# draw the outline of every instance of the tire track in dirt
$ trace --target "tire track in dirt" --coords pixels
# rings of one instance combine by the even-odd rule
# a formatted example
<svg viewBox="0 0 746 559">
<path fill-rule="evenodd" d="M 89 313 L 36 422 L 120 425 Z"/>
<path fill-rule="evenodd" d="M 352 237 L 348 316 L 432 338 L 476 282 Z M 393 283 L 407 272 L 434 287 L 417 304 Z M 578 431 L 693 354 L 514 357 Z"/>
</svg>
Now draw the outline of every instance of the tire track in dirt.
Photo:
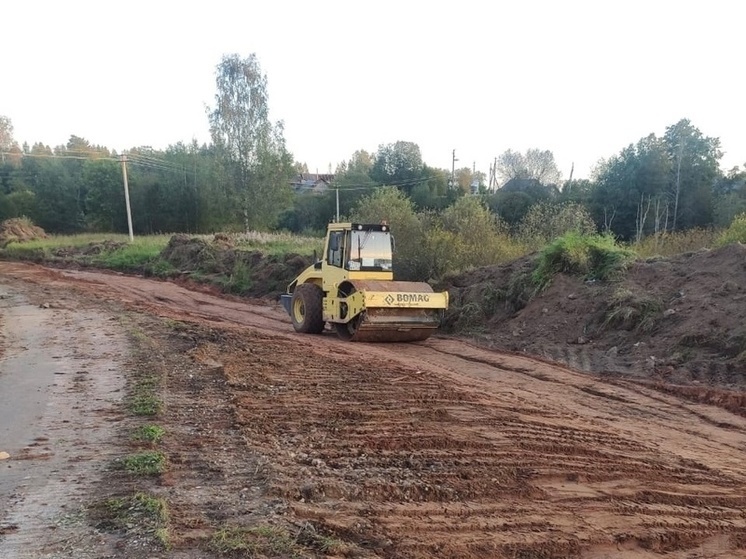
<svg viewBox="0 0 746 559">
<path fill-rule="evenodd" d="M 536 406 L 522 407 L 509 400 L 452 382 L 424 366 L 416 370 L 371 358 L 360 364 L 344 356 L 326 356 L 308 368 L 306 359 L 282 360 L 286 368 L 280 375 L 270 367 L 257 374 L 256 362 L 230 365 L 226 371 L 233 380 L 237 411 L 253 441 L 262 441 L 264 448 L 286 448 L 287 458 L 277 458 L 279 477 L 275 490 L 285 498 L 297 501 L 293 509 L 299 517 L 310 518 L 336 533 L 364 535 L 371 546 L 384 556 L 475 556 L 532 553 L 547 556 L 567 556 L 621 542 L 650 549 L 675 551 L 701 545 L 723 533 L 740 538 L 743 532 L 743 480 L 660 451 L 650 444 L 603 429 L 568 425 L 551 414 L 535 415 Z M 318 355 L 313 347 L 303 343 L 297 354 Z M 241 375 L 251 368 L 251 383 Z M 278 343 L 266 338 L 261 345 Z"/>
<path fill-rule="evenodd" d="M 288 320 L 272 307 L 226 300 L 161 282 L 95 273 L 55 273 L 55 281 L 74 287 L 84 281 L 86 290 L 165 317 L 224 325 L 227 333 L 223 342 L 199 341 L 201 356 L 222 363 L 227 384 L 227 394 L 243 439 L 271 464 L 270 491 L 288 502 L 287 514 L 298 522 L 310 522 L 320 530 L 354 542 L 373 555 L 391 557 L 568 557 L 638 557 L 647 552 L 687 558 L 694 551 L 714 557 L 746 553 L 746 475 L 742 466 L 746 453 L 746 418 L 711 405 L 694 404 L 646 387 L 611 382 L 521 356 L 490 352 L 453 339 L 432 339 L 420 344 L 365 345 L 344 343 L 331 336 L 302 336 L 293 334 Z M 43 277 L 49 271 L 15 268 L 15 274 Z M 228 477 L 225 484 L 242 482 Z"/>
</svg>

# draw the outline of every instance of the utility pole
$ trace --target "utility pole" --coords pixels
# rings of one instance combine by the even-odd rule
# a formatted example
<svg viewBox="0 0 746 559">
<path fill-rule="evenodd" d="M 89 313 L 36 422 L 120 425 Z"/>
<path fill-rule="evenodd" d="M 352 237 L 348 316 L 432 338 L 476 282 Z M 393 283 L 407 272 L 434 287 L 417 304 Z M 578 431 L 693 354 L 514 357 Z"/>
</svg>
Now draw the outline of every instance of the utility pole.
<svg viewBox="0 0 746 559">
<path fill-rule="evenodd" d="M 456 159 L 455 153 L 455 149 L 453 149 L 452 156 L 452 168 L 451 183 L 451 187 L 454 188 L 456 183 L 455 182 L 455 162 L 460 160 Z"/>
<path fill-rule="evenodd" d="M 479 190 L 479 183 L 476 177 L 476 163 L 477 162 L 473 161 L 472 174 L 470 187 L 472 196 L 478 194 Z"/>
<path fill-rule="evenodd" d="M 677 224 L 678 210 L 680 191 L 681 165 L 683 153 L 683 138 L 679 137 L 678 156 L 676 179 L 675 192 L 675 200 L 673 222 L 673 226 L 672 231 L 676 231 Z"/>
<path fill-rule="evenodd" d="M 495 192 L 497 188 L 496 171 L 496 156 L 492 165 L 491 163 L 490 169 L 489 184 L 488 188 L 490 192 Z"/>
<path fill-rule="evenodd" d="M 336 221 L 338 224 L 340 219 L 339 200 L 339 189 L 338 185 L 335 189 L 336 193 Z"/>
<path fill-rule="evenodd" d="M 126 208 L 128 223 L 129 236 L 130 242 L 134 241 L 131 211 L 129 194 L 127 173 L 126 166 L 127 158 L 126 154 L 121 154 L 120 159 L 122 166 L 123 176 Z"/>
</svg>

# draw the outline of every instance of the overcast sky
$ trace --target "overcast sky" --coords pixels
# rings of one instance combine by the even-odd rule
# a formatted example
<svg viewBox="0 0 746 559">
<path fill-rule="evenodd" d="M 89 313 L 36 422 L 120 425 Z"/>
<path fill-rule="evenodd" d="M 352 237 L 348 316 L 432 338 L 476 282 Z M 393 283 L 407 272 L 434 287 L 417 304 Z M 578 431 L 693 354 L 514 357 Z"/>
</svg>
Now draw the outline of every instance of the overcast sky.
<svg viewBox="0 0 746 559">
<path fill-rule="evenodd" d="M 373 152 L 379 145 L 402 140 L 419 144 L 426 164 L 450 170 L 452 150 L 456 149 L 457 167 L 474 165 L 486 174 L 493 159 L 505 150 L 550 149 L 566 179 L 574 162 L 576 178 L 587 177 L 598 159 L 609 157 L 649 133 L 663 134 L 666 127 L 686 117 L 707 136 L 719 137 L 725 154 L 720 165 L 725 169 L 746 163 L 746 111 L 744 107 L 744 37 L 746 3 L 737 0 L 663 1 L 519 1 L 461 0 L 454 2 L 402 0 L 181 2 L 158 0 L 121 2 L 39 0 L 3 2 L 0 8 L 3 54 L 0 70 L 0 114 L 12 118 L 16 141 L 60 145 L 73 134 L 118 151 L 146 144 L 160 149 L 180 141 L 210 142 L 206 113 L 215 96 L 215 68 L 224 54 L 257 55 L 268 80 L 270 117 L 284 122 L 288 149 L 312 171 L 327 172 L 360 148 Z"/>
</svg>

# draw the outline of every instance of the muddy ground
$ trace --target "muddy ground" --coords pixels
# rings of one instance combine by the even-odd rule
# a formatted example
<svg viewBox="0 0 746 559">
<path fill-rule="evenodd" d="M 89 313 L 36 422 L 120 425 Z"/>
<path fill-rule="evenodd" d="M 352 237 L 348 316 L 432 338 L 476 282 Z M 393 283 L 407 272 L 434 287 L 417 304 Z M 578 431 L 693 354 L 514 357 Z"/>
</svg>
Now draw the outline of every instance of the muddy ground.
<svg viewBox="0 0 746 559">
<path fill-rule="evenodd" d="M 741 390 L 622 375 L 582 373 L 519 354 L 495 352 L 457 339 L 435 338 L 416 344 L 348 344 L 327 333 L 320 336 L 295 335 L 283 311 L 272 302 L 231 299 L 155 280 L 93 272 L 52 270 L 33 265 L 1 262 L 0 285 L 5 293 L 2 377 L 8 373 L 7 358 L 34 350 L 73 359 L 68 384 L 52 388 L 43 411 L 28 425 L 16 425 L 1 472 L 20 470 L 13 491 L 0 514 L 0 547 L 14 557 L 324 557 L 673 557 L 737 557 L 746 555 L 746 398 Z M 132 451 L 131 430 L 144 420 L 129 414 L 117 381 L 127 388 L 144 372 L 158 376 L 163 408 L 153 420 L 167 431 L 158 448 L 168 457 L 165 474 L 138 479 L 110 467 L 113 460 Z M 92 512 L 101 501 L 143 490 L 168 503 L 168 551 L 134 527 L 106 528 Z M 249 527 L 288 537 L 223 556 L 215 537 Z M 22 344 L 10 335 L 26 316 L 25 309 L 44 314 L 55 333 Z M 55 431 L 61 420 L 54 415 L 64 404 L 74 437 Z M 88 423 L 92 409 L 101 415 L 93 424 L 109 426 L 94 433 Z M 54 482 L 64 489 L 42 498 Z M 99 389 L 85 379 L 94 370 Z M 63 395 L 77 395 L 74 406 Z"/>
</svg>

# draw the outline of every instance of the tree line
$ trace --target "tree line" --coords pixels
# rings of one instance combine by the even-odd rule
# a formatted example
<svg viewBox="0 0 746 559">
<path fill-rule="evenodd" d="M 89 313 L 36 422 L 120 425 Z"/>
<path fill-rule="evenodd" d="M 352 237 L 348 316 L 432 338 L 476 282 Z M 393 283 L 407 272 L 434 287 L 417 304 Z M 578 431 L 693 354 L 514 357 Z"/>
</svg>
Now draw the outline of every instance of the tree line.
<svg viewBox="0 0 746 559">
<path fill-rule="evenodd" d="M 350 216 L 361 198 L 384 186 L 395 187 L 418 212 L 444 213 L 464 196 L 472 196 L 510 231 L 518 234 L 553 208 L 580 208 L 598 230 L 628 241 L 638 241 L 650 235 L 696 228 L 725 226 L 746 209 L 746 167 L 720 170 L 721 148 L 719 139 L 703 135 L 687 118 L 668 126 L 662 136 L 651 134 L 600 162 L 589 179 L 562 178 L 550 150 L 531 149 L 524 152 L 507 151 L 497 158 L 488 178 L 467 168 L 451 170 L 434 168 L 424 163 L 418 144 L 406 140 L 379 146 L 375 152 L 358 150 L 338 165 L 328 192 L 299 194 L 292 191 L 291 178 L 308 170 L 286 150 L 282 123 L 268 120 L 267 79 L 253 53 L 248 58 L 226 55 L 217 67 L 215 103 L 208 113 L 211 135 L 210 144 L 178 143 L 161 150 L 138 146 L 126 152 L 134 231 L 139 234 L 174 232 L 206 233 L 223 230 L 280 229 L 306 233 L 322 231 L 339 208 L 342 216 Z M 11 119 L 0 115 L 0 220 L 25 215 L 52 234 L 92 231 L 123 232 L 127 230 L 123 184 L 121 154 L 73 135 L 66 144 L 52 148 L 42 143 L 18 145 L 14 139 Z"/>
</svg>

